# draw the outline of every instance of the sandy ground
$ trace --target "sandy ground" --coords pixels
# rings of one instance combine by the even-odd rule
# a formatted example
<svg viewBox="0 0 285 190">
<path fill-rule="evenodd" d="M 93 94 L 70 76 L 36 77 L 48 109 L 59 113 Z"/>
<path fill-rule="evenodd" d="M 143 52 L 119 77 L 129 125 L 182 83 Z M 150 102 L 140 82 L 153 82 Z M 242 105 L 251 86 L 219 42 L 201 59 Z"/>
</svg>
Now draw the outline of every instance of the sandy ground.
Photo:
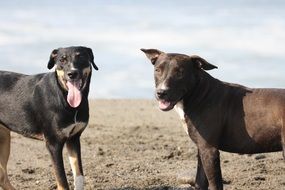
<svg viewBox="0 0 285 190">
<path fill-rule="evenodd" d="M 85 174 L 85 189 L 137 190 L 141 189 L 156 190 L 186 190 L 188 186 L 181 178 L 186 175 L 196 173 L 196 148 L 184 131 L 176 113 L 172 111 L 166 113 L 159 111 L 154 101 L 144 100 L 96 100 L 91 102 L 90 124 L 81 137 L 83 163 Z M 280 152 L 276 153 L 252 155 L 242 155 L 232 154 L 221 152 L 222 171 L 226 189 L 241 189 L 264 190 L 273 189 L 277 190 L 285 189 L 285 163 Z M 25 190 L 38 189 L 55 189 L 56 187 L 49 156 L 43 142 L 25 138 L 13 133 L 11 154 L 8 166 L 10 179 L 17 189 Z M 69 182 L 72 187 L 73 180 L 68 162 L 66 150 L 64 153 L 65 165 Z"/>
</svg>

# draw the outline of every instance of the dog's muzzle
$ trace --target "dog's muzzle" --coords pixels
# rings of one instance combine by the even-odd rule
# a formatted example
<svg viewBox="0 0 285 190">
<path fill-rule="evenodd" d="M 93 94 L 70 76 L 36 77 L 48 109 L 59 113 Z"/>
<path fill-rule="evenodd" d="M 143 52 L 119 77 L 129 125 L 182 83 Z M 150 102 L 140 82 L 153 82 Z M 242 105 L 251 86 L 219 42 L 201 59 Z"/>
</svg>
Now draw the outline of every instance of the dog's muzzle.
<svg viewBox="0 0 285 190">
<path fill-rule="evenodd" d="M 61 84 L 68 93 L 67 94 L 67 101 L 70 106 L 74 108 L 78 107 L 80 104 L 82 100 L 82 92 L 86 86 L 88 75 L 89 77 L 90 72 L 83 73 L 82 71 L 75 69 L 73 69 L 65 73 L 64 72 L 63 70 L 57 70 L 57 74 L 61 83 L 63 84 Z"/>
<path fill-rule="evenodd" d="M 159 107 L 162 111 L 167 111 L 171 110 L 175 106 L 176 102 L 169 100 L 169 91 L 164 89 L 157 89 L 156 92 L 156 97 L 158 101 Z"/>
<path fill-rule="evenodd" d="M 75 108 L 79 106 L 81 102 L 82 98 L 82 91 L 86 85 L 87 77 L 83 76 L 83 74 L 78 70 L 72 70 L 67 73 L 67 77 L 68 79 L 66 83 L 67 89 L 68 87 L 67 101 L 71 107 Z"/>
</svg>

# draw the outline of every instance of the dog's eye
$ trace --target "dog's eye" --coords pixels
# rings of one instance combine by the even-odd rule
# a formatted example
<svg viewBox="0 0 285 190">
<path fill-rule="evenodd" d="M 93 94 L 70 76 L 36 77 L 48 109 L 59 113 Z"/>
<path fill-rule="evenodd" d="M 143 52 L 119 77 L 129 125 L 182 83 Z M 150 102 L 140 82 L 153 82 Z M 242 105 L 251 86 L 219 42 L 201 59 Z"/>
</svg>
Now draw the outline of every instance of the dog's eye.
<svg viewBox="0 0 285 190">
<path fill-rule="evenodd" d="M 160 73 L 161 71 L 161 69 L 159 68 L 155 68 L 155 72 Z"/>
<path fill-rule="evenodd" d="M 65 63 L 67 57 L 65 55 L 59 58 L 61 59 L 59 60 L 61 63 Z"/>
<path fill-rule="evenodd" d="M 84 57 L 84 55 L 80 54 L 78 54 L 77 57 L 78 58 L 80 59 Z"/>
</svg>

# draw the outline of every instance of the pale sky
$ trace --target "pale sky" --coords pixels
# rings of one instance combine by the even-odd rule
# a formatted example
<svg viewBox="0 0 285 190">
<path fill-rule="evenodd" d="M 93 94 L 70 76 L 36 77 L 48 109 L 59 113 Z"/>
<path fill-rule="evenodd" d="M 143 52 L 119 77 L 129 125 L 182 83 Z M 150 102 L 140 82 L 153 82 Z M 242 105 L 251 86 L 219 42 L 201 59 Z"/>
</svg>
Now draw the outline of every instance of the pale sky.
<svg viewBox="0 0 285 190">
<path fill-rule="evenodd" d="M 148 0 L 144 1 L 102 1 L 95 0 L 85 1 L 66 1 L 50 0 L 43 3 L 36 0 L 15 1 L 11 0 L 7 2 L 0 2 L 0 70 L 7 70 L 29 74 L 34 74 L 44 72 L 49 72 L 46 66 L 51 51 L 56 48 L 74 45 L 80 45 L 87 46 L 93 49 L 95 61 L 100 70 L 93 73 L 90 96 L 92 98 L 154 98 L 153 68 L 139 48 L 157 48 L 163 51 L 199 55 L 220 68 L 209 73 L 223 81 L 239 83 L 251 87 L 285 87 L 285 1 L 243 0 L 238 0 L 234 2 L 226 0 L 216 1 L 212 0 L 199 2 L 186 0 L 176 1 L 152 1 Z"/>
</svg>

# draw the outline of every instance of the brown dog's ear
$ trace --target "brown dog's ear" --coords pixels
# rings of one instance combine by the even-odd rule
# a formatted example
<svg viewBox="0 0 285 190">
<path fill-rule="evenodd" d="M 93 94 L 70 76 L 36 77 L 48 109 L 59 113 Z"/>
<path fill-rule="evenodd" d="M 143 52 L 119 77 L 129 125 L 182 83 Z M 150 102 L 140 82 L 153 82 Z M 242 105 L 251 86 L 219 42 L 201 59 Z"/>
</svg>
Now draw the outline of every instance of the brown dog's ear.
<svg viewBox="0 0 285 190">
<path fill-rule="evenodd" d="M 211 64 L 204 59 L 199 56 L 195 55 L 191 55 L 193 56 L 190 56 L 191 59 L 195 64 L 198 68 L 206 70 L 211 70 L 219 67 L 216 66 Z"/>
<path fill-rule="evenodd" d="M 91 48 L 86 48 L 90 59 L 92 65 L 95 70 L 98 70 L 98 68 L 95 63 L 94 61 L 94 57 L 93 52 Z"/>
<path fill-rule="evenodd" d="M 47 67 L 48 69 L 52 69 L 54 67 L 55 63 L 55 59 L 57 56 L 58 49 L 54 49 L 51 54 L 50 57 Z"/>
<path fill-rule="evenodd" d="M 152 64 L 154 65 L 156 61 L 160 54 L 165 53 L 161 51 L 156 49 L 141 49 L 141 52 L 142 50 L 151 61 Z"/>
</svg>

